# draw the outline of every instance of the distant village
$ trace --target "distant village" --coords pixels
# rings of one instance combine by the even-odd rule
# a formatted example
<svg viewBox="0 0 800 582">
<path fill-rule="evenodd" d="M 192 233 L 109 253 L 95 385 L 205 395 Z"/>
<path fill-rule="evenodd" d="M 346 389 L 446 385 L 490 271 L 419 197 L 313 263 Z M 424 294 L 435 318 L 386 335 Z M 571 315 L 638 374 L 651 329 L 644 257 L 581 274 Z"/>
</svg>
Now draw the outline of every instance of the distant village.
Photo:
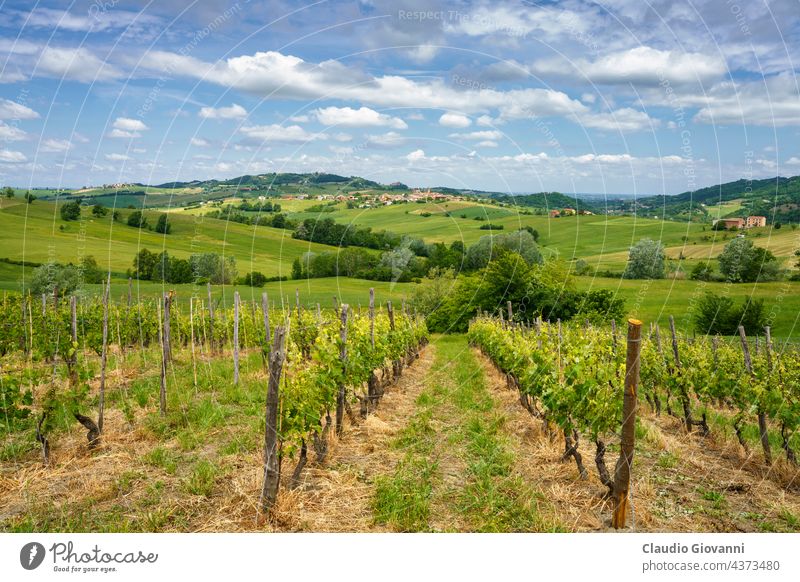
<svg viewBox="0 0 800 582">
<path fill-rule="evenodd" d="M 461 201 L 466 200 L 465 196 L 444 194 L 427 190 L 416 189 L 409 192 L 397 193 L 384 192 L 376 193 L 372 191 L 364 192 L 355 192 L 348 194 L 331 194 L 309 195 L 305 194 L 289 195 L 283 195 L 282 198 L 289 200 L 295 199 L 300 200 L 314 199 L 319 201 L 342 202 L 354 204 L 358 208 L 369 208 L 381 206 L 388 206 L 393 204 L 413 202 L 442 202 Z"/>
</svg>

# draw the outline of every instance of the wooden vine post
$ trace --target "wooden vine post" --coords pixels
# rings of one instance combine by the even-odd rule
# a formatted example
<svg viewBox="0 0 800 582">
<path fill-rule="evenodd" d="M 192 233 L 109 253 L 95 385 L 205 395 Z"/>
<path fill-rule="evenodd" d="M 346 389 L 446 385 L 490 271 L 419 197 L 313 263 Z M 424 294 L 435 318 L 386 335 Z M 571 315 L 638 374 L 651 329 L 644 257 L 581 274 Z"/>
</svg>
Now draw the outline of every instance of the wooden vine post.
<svg viewBox="0 0 800 582">
<path fill-rule="evenodd" d="M 691 414 L 691 407 L 688 394 L 683 382 L 679 382 L 680 387 L 681 399 L 684 415 L 684 421 L 687 432 L 691 432 L 694 424 Z M 678 340 L 674 321 L 674 317 L 670 314 L 669 320 L 672 342 L 673 355 L 674 359 L 675 372 L 676 376 L 681 374 L 681 363 L 679 355 Z"/>
<path fill-rule="evenodd" d="M 190 296 L 189 304 L 190 308 L 189 312 L 190 318 L 190 344 L 193 373 L 193 384 L 196 393 L 198 387 L 197 382 L 197 372 L 195 348 L 194 314 L 193 313 L 194 296 Z"/>
<path fill-rule="evenodd" d="M 104 417 L 105 393 L 105 386 L 107 359 L 108 337 L 108 307 L 110 287 L 110 273 L 109 273 L 103 296 L 103 318 L 102 341 L 100 381 L 98 408 L 98 421 L 97 426 L 100 433 L 103 431 Z"/>
<path fill-rule="evenodd" d="M 233 341 L 233 352 L 234 374 L 233 381 L 234 385 L 238 385 L 239 381 L 239 327 L 240 305 L 240 296 L 238 291 L 234 293 L 234 318 Z"/>
<path fill-rule="evenodd" d="M 163 337 L 164 347 L 164 354 L 167 362 L 172 361 L 171 342 L 171 316 L 172 296 L 169 292 L 164 294 L 164 320 L 163 325 L 164 333 Z"/>
<path fill-rule="evenodd" d="M 168 298 L 165 293 L 163 299 L 164 308 L 163 313 L 159 303 L 159 335 L 161 346 L 161 359 L 160 382 L 160 412 L 161 416 L 165 416 L 167 411 L 166 388 L 166 373 L 168 357 L 166 335 L 166 326 Z"/>
<path fill-rule="evenodd" d="M 771 449 L 768 436 L 768 431 L 766 414 L 760 405 L 757 410 L 760 439 L 764 455 L 765 463 L 771 466 L 772 460 Z M 746 368 L 748 373 L 752 379 L 754 375 L 752 365 L 751 357 L 744 328 L 741 324 L 738 329 L 742 345 L 743 354 Z"/>
<path fill-rule="evenodd" d="M 260 505 L 263 511 L 269 511 L 276 503 L 280 479 L 280 451 L 278 443 L 278 427 L 279 390 L 282 371 L 285 355 L 285 342 L 286 328 L 278 325 L 275 330 L 274 341 L 269 356 L 269 375 L 265 414 L 264 480 L 260 500 Z"/>
<path fill-rule="evenodd" d="M 209 327 L 210 349 L 213 353 L 214 349 L 214 313 L 210 281 L 207 284 L 208 309 L 209 311 Z"/>
<path fill-rule="evenodd" d="M 616 530 L 625 526 L 628 512 L 631 471 L 634 457 L 635 427 L 640 364 L 641 332 L 642 321 L 634 319 L 628 319 L 628 327 L 626 364 L 626 373 L 624 385 L 623 418 L 620 455 L 615 468 L 614 483 L 614 509 L 612 519 L 612 525 Z"/>
<path fill-rule="evenodd" d="M 349 306 L 346 304 L 341 304 L 340 349 L 340 360 L 343 371 L 346 370 L 347 349 L 346 345 L 347 335 L 347 325 Z M 338 387 L 335 430 L 337 435 L 341 434 L 343 430 L 343 418 L 345 409 L 346 389 L 345 383 L 343 378 Z"/>
<path fill-rule="evenodd" d="M 513 321 L 513 318 L 512 303 L 509 299 L 507 302 L 507 308 L 509 325 L 511 326 Z"/>
</svg>

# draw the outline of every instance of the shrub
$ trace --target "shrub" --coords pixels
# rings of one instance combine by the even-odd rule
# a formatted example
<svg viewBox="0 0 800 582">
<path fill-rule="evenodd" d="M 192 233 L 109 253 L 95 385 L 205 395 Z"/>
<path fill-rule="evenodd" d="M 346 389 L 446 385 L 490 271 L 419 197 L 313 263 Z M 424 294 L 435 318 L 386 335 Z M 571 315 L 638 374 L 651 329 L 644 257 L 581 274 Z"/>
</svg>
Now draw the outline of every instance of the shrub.
<svg viewBox="0 0 800 582">
<path fill-rule="evenodd" d="M 660 241 L 655 241 L 651 239 L 643 239 L 630 249 L 629 259 L 622 277 L 629 279 L 660 279 L 664 278 L 665 270 L 665 254 L 663 246 Z"/>
</svg>

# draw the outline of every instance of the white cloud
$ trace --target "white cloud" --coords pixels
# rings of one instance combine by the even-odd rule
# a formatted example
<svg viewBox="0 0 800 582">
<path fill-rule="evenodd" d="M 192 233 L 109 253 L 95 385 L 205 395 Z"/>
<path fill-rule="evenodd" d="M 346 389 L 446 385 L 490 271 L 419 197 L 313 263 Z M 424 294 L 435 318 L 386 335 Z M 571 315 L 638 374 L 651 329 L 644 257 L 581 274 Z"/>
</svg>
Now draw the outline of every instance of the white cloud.
<svg viewBox="0 0 800 582">
<path fill-rule="evenodd" d="M 409 153 L 406 157 L 407 161 L 413 162 L 422 160 L 426 158 L 425 152 L 421 149 L 418 149 Z"/>
<path fill-rule="evenodd" d="M 451 133 L 448 137 L 455 139 L 478 140 L 491 140 L 495 141 L 503 138 L 503 133 L 496 130 L 479 130 L 481 131 L 476 131 L 464 133 Z"/>
<path fill-rule="evenodd" d="M 381 135 L 372 135 L 368 136 L 367 143 L 370 147 L 387 148 L 399 147 L 407 142 L 407 138 L 403 135 L 393 131 L 391 131 Z"/>
<path fill-rule="evenodd" d="M 289 117 L 289 121 L 296 123 L 307 123 L 310 121 L 310 117 L 307 115 L 299 115 L 295 116 Z"/>
<path fill-rule="evenodd" d="M 113 129 L 108 135 L 109 137 L 114 138 L 118 138 L 127 139 L 141 137 L 141 134 L 137 132 L 133 132 L 117 129 Z"/>
<path fill-rule="evenodd" d="M 192 137 L 190 141 L 190 145 L 197 147 L 209 147 L 210 143 L 206 140 L 202 138 L 194 137 Z"/>
<path fill-rule="evenodd" d="M 42 152 L 59 153 L 68 151 L 73 146 L 69 140 L 62 140 L 50 138 L 44 140 L 38 149 L 38 151 Z"/>
<path fill-rule="evenodd" d="M 131 159 L 129 156 L 121 154 L 116 153 L 112 153 L 110 154 L 105 154 L 105 159 L 111 161 L 126 161 Z"/>
<path fill-rule="evenodd" d="M 142 57 L 142 68 L 203 79 L 220 85 L 254 93 L 270 99 L 337 99 L 357 102 L 380 107 L 417 107 L 455 110 L 467 113 L 484 113 L 489 110 L 497 110 L 506 118 L 516 118 L 534 115 L 562 115 L 586 111 L 586 106 L 562 92 L 550 89 L 534 88 L 503 91 L 487 88 L 476 90 L 459 90 L 448 85 L 441 79 L 419 81 L 395 75 L 374 77 L 333 60 L 311 63 L 297 57 L 272 51 L 246 55 L 212 63 L 161 51 L 151 51 Z"/>
<path fill-rule="evenodd" d="M 113 124 L 113 129 L 108 135 L 109 137 L 116 138 L 128 139 L 141 137 L 141 131 L 149 130 L 149 127 L 140 120 L 123 117 L 118 117 Z"/>
<path fill-rule="evenodd" d="M 283 143 L 287 144 L 296 143 L 304 143 L 321 139 L 328 139 L 325 134 L 307 132 L 307 131 L 298 125 L 284 126 L 276 124 L 268 125 L 246 126 L 239 129 L 239 132 L 252 140 L 274 143 Z"/>
<path fill-rule="evenodd" d="M 90 83 L 96 81 L 107 81 L 122 77 L 121 73 L 117 68 L 102 60 L 83 47 L 75 48 L 59 48 L 47 46 L 43 49 L 36 66 L 36 72 L 69 80 Z"/>
<path fill-rule="evenodd" d="M 50 29 L 59 29 L 76 32 L 94 32 L 132 26 L 141 26 L 147 24 L 156 24 L 159 19 L 144 12 L 127 11 L 116 9 L 99 9 L 103 4 L 97 3 L 90 6 L 88 11 L 77 14 L 62 10 L 38 7 L 26 15 L 25 25 Z M 115 2 L 111 4 L 111 6 L 115 6 Z"/>
<path fill-rule="evenodd" d="M 237 104 L 234 104 L 228 107 L 212 108 L 214 107 L 202 107 L 199 112 L 199 117 L 207 119 L 244 119 L 248 114 L 245 108 Z"/>
<path fill-rule="evenodd" d="M 495 141 L 490 140 L 487 140 L 479 142 L 475 145 L 478 147 L 489 147 L 494 148 L 498 147 L 499 144 Z"/>
<path fill-rule="evenodd" d="M 578 122 L 583 126 L 596 129 L 623 132 L 628 132 L 639 131 L 645 129 L 658 127 L 660 124 L 660 120 L 651 118 L 644 112 L 629 108 L 624 108 L 608 113 L 585 113 L 581 115 L 576 115 Z"/>
<path fill-rule="evenodd" d="M 119 117 L 114 121 L 113 126 L 114 128 L 126 131 L 144 131 L 150 129 L 140 120 L 123 117 Z"/>
<path fill-rule="evenodd" d="M 798 96 L 797 79 L 793 73 L 783 73 L 752 82 L 738 83 L 727 82 L 716 85 L 704 93 L 691 96 L 680 96 L 685 103 L 702 107 L 692 120 L 701 123 L 731 125 L 759 125 L 773 127 L 800 125 L 800 100 Z"/>
<path fill-rule="evenodd" d="M 330 126 L 357 127 L 370 127 L 383 126 L 390 127 L 394 129 L 406 129 L 407 125 L 402 119 L 384 114 L 363 106 L 359 109 L 355 109 L 348 107 L 330 107 L 317 109 L 313 113 L 317 120 L 324 125 Z"/>
<path fill-rule="evenodd" d="M 0 141 L 19 141 L 23 140 L 27 138 L 27 133 L 23 131 L 16 127 L 8 125 L 1 121 L 0 122 Z"/>
<path fill-rule="evenodd" d="M 442 115 L 439 119 L 439 124 L 446 127 L 457 128 L 465 128 L 471 125 L 471 121 L 469 117 L 461 114 L 451 113 L 449 112 Z"/>
<path fill-rule="evenodd" d="M 27 157 L 21 152 L 2 149 L 0 149 L 0 163 L 23 163 L 27 161 Z"/>
<path fill-rule="evenodd" d="M 646 86 L 656 86 L 663 82 L 671 84 L 704 83 L 719 79 L 724 76 L 728 69 L 724 59 L 699 53 L 689 53 L 676 50 L 661 50 L 646 46 L 640 46 L 633 48 L 608 54 L 591 61 L 584 59 L 575 59 L 571 60 L 559 57 L 536 61 L 531 67 L 532 72 L 542 75 L 587 79 L 593 83 L 606 84 L 630 84 Z"/>
<path fill-rule="evenodd" d="M 40 117 L 37 112 L 22 104 L 6 99 L 0 98 L 0 120 L 6 119 L 25 120 L 35 119 Z"/>
<path fill-rule="evenodd" d="M 800 157 L 793 156 L 784 162 L 785 165 L 800 165 Z"/>
</svg>

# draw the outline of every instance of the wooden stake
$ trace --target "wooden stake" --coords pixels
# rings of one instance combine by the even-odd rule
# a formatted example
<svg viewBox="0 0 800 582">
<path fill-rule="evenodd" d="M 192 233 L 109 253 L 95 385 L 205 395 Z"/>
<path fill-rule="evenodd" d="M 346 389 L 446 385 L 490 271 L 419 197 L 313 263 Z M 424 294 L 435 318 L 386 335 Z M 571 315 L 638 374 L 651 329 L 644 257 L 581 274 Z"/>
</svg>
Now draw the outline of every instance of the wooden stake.
<svg viewBox="0 0 800 582">
<path fill-rule="evenodd" d="M 374 288 L 369 288 L 369 303 L 370 325 L 371 343 L 373 350 L 375 347 L 375 297 Z"/>
<path fill-rule="evenodd" d="M 760 439 L 764 456 L 765 462 L 768 466 L 772 464 L 771 448 L 768 437 L 768 430 L 766 414 L 759 405 L 758 413 L 757 411 Z M 744 327 L 739 324 L 738 329 L 741 341 L 745 364 L 748 373 L 752 378 L 753 374 L 752 362 Z"/>
<path fill-rule="evenodd" d="M 628 319 L 628 327 L 626 364 L 626 373 L 624 387 L 623 420 L 621 435 L 621 445 L 620 456 L 615 468 L 614 485 L 615 506 L 612 518 L 612 525 L 616 530 L 625 526 L 628 512 L 631 471 L 634 457 L 635 437 L 635 429 L 640 363 L 641 331 L 642 322 L 635 319 Z"/>
<path fill-rule="evenodd" d="M 347 335 L 348 305 L 342 303 L 341 308 L 340 347 L 340 361 L 343 368 L 346 366 L 347 352 L 347 345 L 346 347 Z M 343 417 L 345 407 L 346 389 L 344 381 L 338 387 L 335 430 L 337 434 L 341 434 L 343 429 Z"/>
<path fill-rule="evenodd" d="M 279 390 L 283 364 L 285 356 L 285 342 L 286 328 L 278 325 L 275 330 L 274 341 L 269 356 L 269 375 L 265 414 L 264 480 L 260 500 L 260 505 L 263 511 L 269 511 L 276 503 L 280 479 L 280 449 L 278 445 L 278 422 Z"/>
<path fill-rule="evenodd" d="M 234 319 L 233 342 L 233 352 L 234 374 L 233 381 L 234 385 L 238 385 L 239 381 L 239 324 L 240 302 L 240 296 L 238 290 L 234 294 Z"/>
</svg>

